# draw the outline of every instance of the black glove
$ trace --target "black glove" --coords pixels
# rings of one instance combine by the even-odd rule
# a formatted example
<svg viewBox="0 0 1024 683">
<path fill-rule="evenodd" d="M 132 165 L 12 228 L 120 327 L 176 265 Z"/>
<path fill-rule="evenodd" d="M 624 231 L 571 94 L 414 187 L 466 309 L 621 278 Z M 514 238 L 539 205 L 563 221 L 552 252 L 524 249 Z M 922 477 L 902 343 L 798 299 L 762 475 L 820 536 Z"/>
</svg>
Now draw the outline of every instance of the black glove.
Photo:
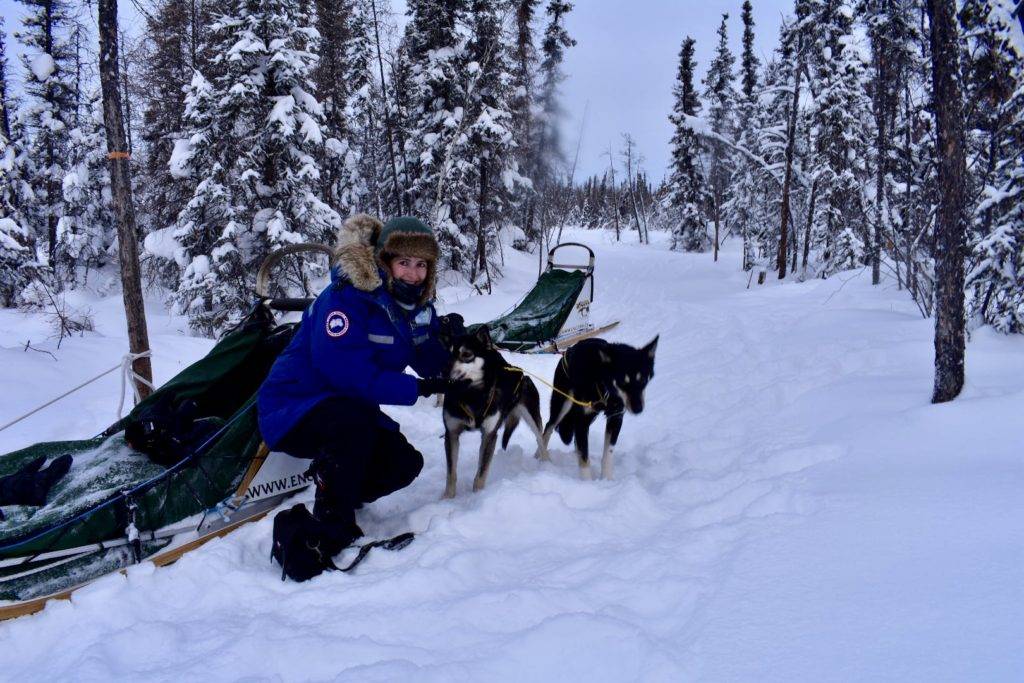
<svg viewBox="0 0 1024 683">
<path fill-rule="evenodd" d="M 0 478 L 0 505 L 17 505 L 44 506 L 47 495 L 54 484 L 66 475 L 72 464 L 72 456 L 64 455 L 52 461 L 46 468 L 42 468 L 46 457 L 40 457 L 30 462 L 15 473 Z"/>
<path fill-rule="evenodd" d="M 418 395 L 422 397 L 427 397 L 435 394 L 444 393 L 452 388 L 453 385 L 452 380 L 442 377 L 419 379 L 417 391 Z"/>
<path fill-rule="evenodd" d="M 468 388 L 473 382 L 468 379 L 462 379 L 456 380 L 440 377 L 438 378 L 418 379 L 418 395 L 425 397 L 439 393 L 443 394 Z"/>
</svg>

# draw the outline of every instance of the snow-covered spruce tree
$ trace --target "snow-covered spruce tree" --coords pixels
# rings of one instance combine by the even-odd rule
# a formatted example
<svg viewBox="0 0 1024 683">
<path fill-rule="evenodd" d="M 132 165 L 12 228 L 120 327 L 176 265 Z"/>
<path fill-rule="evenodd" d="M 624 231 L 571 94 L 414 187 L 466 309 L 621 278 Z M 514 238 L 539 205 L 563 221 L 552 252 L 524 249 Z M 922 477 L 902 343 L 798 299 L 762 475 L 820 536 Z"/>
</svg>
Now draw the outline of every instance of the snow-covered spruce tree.
<svg viewBox="0 0 1024 683">
<path fill-rule="evenodd" d="M 377 215 L 392 215 L 398 211 L 396 190 L 389 171 L 388 120 L 386 115 L 383 91 L 374 75 L 380 66 L 376 59 L 374 25 L 376 9 L 376 0 L 357 0 L 352 9 L 346 56 L 350 89 L 345 108 L 352 127 L 351 146 L 356 152 L 356 178 L 358 182 L 354 184 L 352 210 L 373 212 Z M 389 203 L 393 206 L 390 212 L 384 212 Z"/>
<path fill-rule="evenodd" d="M 217 111 L 218 97 L 213 85 L 197 71 L 186 90 L 183 123 L 191 137 L 177 141 L 169 164 L 171 173 L 178 179 L 192 187 L 191 197 L 175 219 L 174 237 L 180 251 L 174 256 L 182 275 L 175 295 L 176 309 L 189 318 L 190 327 L 208 336 L 225 325 L 231 313 L 229 301 L 221 300 L 217 274 L 213 269 L 212 254 L 222 230 L 233 222 L 235 209 L 233 196 L 227 185 L 230 181 L 220 146 L 225 141 L 218 126 Z"/>
<path fill-rule="evenodd" d="M 24 144 L 22 138 L 23 133 L 10 113 L 11 101 L 7 84 L 6 33 L 2 19 L 0 19 L 0 306 L 9 307 L 16 303 L 18 294 L 28 285 L 32 274 L 31 264 L 34 260 L 33 242 L 28 230 L 24 227 L 21 212 L 25 194 L 24 179 Z"/>
<path fill-rule="evenodd" d="M 669 118 L 674 130 L 671 142 L 671 157 L 667 201 L 671 214 L 672 248 L 688 251 L 704 251 L 711 245 L 702 210 L 707 201 L 707 191 L 700 163 L 700 144 L 696 134 L 687 121 L 687 117 L 695 117 L 702 107 L 693 82 L 696 62 L 694 58 L 695 40 L 688 36 L 684 40 L 680 49 L 676 83 L 673 90 L 675 101 L 672 113 Z"/>
<path fill-rule="evenodd" d="M 735 108 L 738 97 L 733 85 L 734 78 L 733 67 L 735 59 L 728 46 L 727 26 L 728 14 L 724 14 L 717 32 L 719 40 L 715 53 L 704 80 L 704 98 L 708 105 L 708 125 L 712 132 L 729 140 L 733 140 L 735 128 Z M 723 208 L 729 197 L 729 181 L 732 165 L 732 154 L 725 144 L 711 139 L 707 145 L 707 177 L 710 201 L 710 215 L 715 224 L 713 245 L 716 261 L 722 232 Z"/>
<path fill-rule="evenodd" d="M 75 152 L 76 160 L 63 180 L 62 187 L 64 202 L 63 216 L 58 221 L 56 259 L 57 271 L 74 287 L 79 277 L 86 278 L 89 269 L 104 266 L 112 256 L 116 261 L 116 254 L 111 254 L 110 249 L 116 242 L 116 219 L 113 209 L 106 141 L 103 120 L 102 102 L 97 91 L 91 99 L 90 115 L 80 118 L 80 125 L 70 131 L 70 143 Z"/>
<path fill-rule="evenodd" d="M 533 23 L 540 0 L 515 0 L 515 33 L 513 67 L 513 92 L 510 104 L 514 134 L 517 145 L 516 156 L 521 174 L 528 179 L 534 177 L 533 168 L 536 149 L 534 142 L 535 107 L 535 77 L 538 64 L 538 57 L 533 35 Z M 534 213 L 536 205 L 532 182 L 526 182 L 517 193 L 516 202 L 521 208 L 521 224 L 528 240 L 536 240 L 537 236 L 534 221 Z"/>
<path fill-rule="evenodd" d="M 879 284 L 883 236 L 887 232 L 888 196 L 891 183 L 890 156 L 891 141 L 901 92 L 907 87 L 908 72 L 913 62 L 912 52 L 914 35 L 912 5 L 908 0 L 860 0 L 857 10 L 860 19 L 866 27 L 871 47 L 871 64 L 868 85 L 871 98 L 874 127 L 874 195 L 872 199 L 870 256 L 873 284 Z"/>
<path fill-rule="evenodd" d="M 136 195 L 148 219 L 144 228 L 148 232 L 169 228 L 175 223 L 178 214 L 189 200 L 193 186 L 182 182 L 172 175 L 169 164 L 176 140 L 184 136 L 185 93 L 197 68 L 209 74 L 207 61 L 209 56 L 204 50 L 203 34 L 212 10 L 207 2 L 200 0 L 161 0 L 146 17 L 146 42 L 150 48 L 143 63 L 141 79 L 145 94 L 142 106 L 142 125 L 138 135 L 143 143 L 135 155 L 139 160 L 135 166 L 137 187 Z M 154 265 L 162 283 L 175 290 L 180 280 L 180 270 L 175 261 L 157 256 Z"/>
<path fill-rule="evenodd" d="M 892 178 L 886 190 L 886 205 L 891 231 L 897 282 L 899 286 L 906 286 L 924 316 L 930 315 L 932 310 L 934 265 L 931 246 L 933 241 L 934 209 L 938 203 L 938 184 L 935 160 L 937 156 L 930 62 L 930 47 L 928 39 L 920 30 L 927 27 L 916 22 L 911 25 L 909 57 L 911 62 L 906 71 L 906 85 L 900 92 L 890 141 L 891 153 L 888 161 Z M 925 0 L 909 0 L 913 17 L 923 16 Z"/>
<path fill-rule="evenodd" d="M 992 0 L 969 0 L 961 10 L 960 19 L 966 37 L 965 84 L 972 134 L 968 140 L 969 168 L 975 169 L 973 176 L 975 191 L 972 232 L 970 236 L 971 255 L 966 286 L 968 293 L 968 311 L 973 324 L 987 323 L 1005 333 L 1024 333 L 1024 169 L 1024 67 L 1013 45 L 1011 33 L 1015 28 L 1007 4 Z"/>
<path fill-rule="evenodd" d="M 513 115 L 511 107 L 513 77 L 509 52 L 502 40 L 502 6 L 485 0 L 473 0 L 470 9 L 471 36 L 467 47 L 469 70 L 475 80 L 467 95 L 468 126 L 466 132 L 470 140 L 471 154 L 476 166 L 467 173 L 478 191 L 469 206 L 475 210 L 474 221 L 476 248 L 470 279 L 475 282 L 481 273 L 490 277 L 488 258 L 498 228 L 512 207 L 513 192 L 525 182 L 519 174 L 513 128 Z"/>
<path fill-rule="evenodd" d="M 808 89 L 805 77 L 812 40 L 811 6 L 814 0 L 796 0 L 795 17 L 781 26 L 777 60 L 773 60 L 766 74 L 766 92 L 773 94 L 766 106 L 765 124 L 761 129 L 769 134 L 763 136 L 762 149 L 770 169 L 780 168 L 781 195 L 778 204 L 775 233 L 771 240 L 778 246 L 773 252 L 773 267 L 778 269 L 778 278 L 786 278 L 790 258 L 796 259 L 797 229 L 795 219 L 800 205 L 802 180 L 808 175 L 805 161 L 813 155 L 801 153 L 809 146 L 806 141 L 810 128 L 807 124 L 802 95 Z M 815 192 L 811 191 L 808 215 L 813 214 Z M 809 229 L 805 227 L 805 245 L 809 238 Z"/>
<path fill-rule="evenodd" d="M 57 225 L 62 212 L 62 182 L 68 171 L 70 123 L 74 121 L 76 110 L 72 63 L 73 53 L 67 39 L 67 32 L 72 22 L 65 0 L 20 0 L 30 12 L 23 18 L 23 28 L 16 35 L 26 48 L 21 60 L 25 69 L 25 104 L 21 112 L 32 141 L 27 156 L 32 162 L 31 174 L 27 177 L 31 185 L 32 197 L 24 206 L 25 226 L 46 244 L 52 268 L 57 247 Z"/>
<path fill-rule="evenodd" d="M 540 67 L 536 110 L 534 162 L 531 169 L 533 185 L 536 191 L 543 192 L 544 187 L 556 179 L 565 163 L 565 159 L 560 133 L 560 120 L 563 114 L 559 92 L 560 84 L 565 78 L 562 68 L 565 50 L 575 45 L 576 41 L 568 34 L 564 24 L 566 15 L 573 9 L 573 5 L 563 0 L 549 0 L 546 10 L 547 20 L 541 47 L 542 57 Z"/>
<path fill-rule="evenodd" d="M 353 0 L 316 0 L 317 29 L 320 36 L 319 58 L 314 74 L 318 98 L 322 101 L 324 109 L 325 137 L 322 182 L 322 192 L 326 202 L 346 216 L 359 207 L 366 192 L 366 179 L 360 175 L 358 167 L 360 130 L 347 111 L 350 96 L 367 85 L 368 75 L 365 68 L 356 70 L 350 62 L 350 46 L 353 42 L 353 16 L 355 9 Z M 366 43 L 364 34 L 357 42 L 364 47 Z"/>
<path fill-rule="evenodd" d="M 385 141 L 389 158 L 388 183 L 397 196 L 388 204 L 391 208 L 387 215 L 407 214 L 412 210 L 413 198 L 412 190 L 414 175 L 418 167 L 411 155 L 415 146 L 408 142 L 415 127 L 416 115 L 414 97 L 413 67 L 410 54 L 412 26 L 407 24 L 403 38 L 393 52 L 390 72 L 387 76 L 389 97 L 384 98 L 385 116 Z"/>
<path fill-rule="evenodd" d="M 758 72 L 760 65 L 760 61 L 754 52 L 754 42 L 755 36 L 754 29 L 753 8 L 750 0 L 744 0 L 741 10 L 741 20 L 744 27 L 742 39 L 742 48 L 740 73 L 741 79 L 741 90 L 745 101 L 753 99 L 758 85 Z"/>
<path fill-rule="evenodd" d="M 998 210 L 998 216 L 990 233 L 977 241 L 972 247 L 972 258 L 976 263 L 967 276 L 966 285 L 972 297 L 969 301 L 973 315 L 1004 333 L 1024 333 L 1024 157 L 1020 156 L 1009 163 L 1012 167 L 1005 184 L 990 195 L 978 208 L 983 211 L 991 207 Z"/>
<path fill-rule="evenodd" d="M 723 207 L 724 219 L 731 231 L 741 236 L 743 245 L 742 269 L 747 271 L 753 266 L 761 237 L 755 231 L 755 215 L 758 210 L 759 169 L 756 161 L 746 154 L 736 154 L 729 179 L 730 195 Z M 751 2 L 745 0 L 742 8 L 741 19 L 744 26 L 740 69 L 741 93 L 736 109 L 736 143 L 754 156 L 759 156 L 759 125 L 763 119 L 763 108 L 759 99 L 758 73 L 760 62 L 754 53 L 754 25 Z"/>
<path fill-rule="evenodd" d="M 178 145 L 171 163 L 176 172 L 197 182 L 192 198 L 179 217 L 177 235 L 184 249 L 185 270 L 177 297 L 179 309 L 188 313 L 193 327 L 202 332 L 222 330 L 251 307 L 257 268 L 270 251 L 293 242 L 330 242 L 340 218 L 319 196 L 321 174 L 314 156 L 322 142 L 323 107 L 315 98 L 311 77 L 316 61 L 317 35 L 307 3 L 301 0 L 236 0 L 229 14 L 222 15 L 210 29 L 214 68 L 219 72 L 211 87 L 199 76 L 193 81 L 186 107 L 188 143 Z M 212 233 L 217 238 L 211 251 L 195 249 Z"/>
<path fill-rule="evenodd" d="M 817 234 L 824 234 L 827 244 L 837 245 L 838 236 L 848 228 L 856 233 L 861 244 L 870 244 L 864 189 L 871 175 L 867 164 L 871 127 L 870 104 L 865 85 L 866 73 L 853 30 L 853 10 L 849 0 L 819 0 L 812 15 L 815 37 L 811 57 L 816 95 L 811 116 L 814 124 L 818 187 L 818 209 L 815 213 L 815 220 L 821 227 Z M 834 264 L 829 270 L 847 266 L 848 251 L 829 253 Z M 842 244 L 852 244 L 851 240 L 845 236 Z"/>
<path fill-rule="evenodd" d="M 471 236 L 475 214 L 467 204 L 475 190 L 469 172 L 474 166 L 469 138 L 466 134 L 466 91 L 471 82 L 467 58 L 467 0 L 413 0 L 409 4 L 410 18 L 405 37 L 411 66 L 406 156 L 411 185 L 409 208 L 414 215 L 425 218 L 435 228 L 445 266 L 468 275 L 472 267 L 475 244 Z"/>
</svg>

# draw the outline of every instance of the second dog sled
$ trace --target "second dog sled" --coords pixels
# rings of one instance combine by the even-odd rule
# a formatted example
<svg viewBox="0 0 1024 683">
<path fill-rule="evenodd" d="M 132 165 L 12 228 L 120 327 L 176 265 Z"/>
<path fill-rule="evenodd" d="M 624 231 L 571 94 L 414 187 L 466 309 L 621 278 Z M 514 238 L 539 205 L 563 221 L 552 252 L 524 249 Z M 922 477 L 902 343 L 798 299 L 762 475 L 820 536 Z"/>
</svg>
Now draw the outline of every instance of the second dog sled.
<svg viewBox="0 0 1024 683">
<path fill-rule="evenodd" d="M 583 339 L 601 334 L 617 326 L 619 321 L 596 325 L 590 319 L 591 305 L 594 299 L 594 280 L 595 258 L 594 251 L 582 243 L 568 242 L 557 245 L 549 251 L 545 271 L 531 290 L 510 312 L 486 323 L 496 345 L 511 351 L 534 353 L 558 352 Z M 569 256 L 562 263 L 555 260 L 555 254 L 564 248 Z"/>
</svg>

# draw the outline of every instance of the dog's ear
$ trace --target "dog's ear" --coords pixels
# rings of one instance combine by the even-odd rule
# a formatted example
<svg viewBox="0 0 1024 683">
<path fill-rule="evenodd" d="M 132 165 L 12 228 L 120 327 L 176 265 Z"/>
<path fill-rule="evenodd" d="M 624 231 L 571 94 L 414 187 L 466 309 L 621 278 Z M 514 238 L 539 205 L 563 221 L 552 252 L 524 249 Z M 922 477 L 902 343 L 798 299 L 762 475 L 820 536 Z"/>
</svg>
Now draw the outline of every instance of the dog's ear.
<svg viewBox="0 0 1024 683">
<path fill-rule="evenodd" d="M 660 335 L 658 335 L 642 349 L 648 356 L 653 363 L 655 357 L 655 353 Z"/>
<path fill-rule="evenodd" d="M 476 338 L 487 348 L 492 348 L 493 345 L 489 329 L 487 325 L 481 325 L 475 333 Z"/>
</svg>

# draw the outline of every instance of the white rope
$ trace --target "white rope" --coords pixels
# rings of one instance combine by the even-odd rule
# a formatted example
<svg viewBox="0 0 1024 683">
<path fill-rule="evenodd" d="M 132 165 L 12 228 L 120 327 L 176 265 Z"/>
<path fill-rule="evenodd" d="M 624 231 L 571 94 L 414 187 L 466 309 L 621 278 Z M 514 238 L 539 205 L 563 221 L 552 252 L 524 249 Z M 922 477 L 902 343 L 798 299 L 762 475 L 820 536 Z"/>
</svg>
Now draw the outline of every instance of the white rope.
<svg viewBox="0 0 1024 683">
<path fill-rule="evenodd" d="M 133 390 L 135 403 L 138 403 L 143 399 L 139 390 L 139 383 L 144 384 L 152 390 L 155 388 L 151 382 L 134 372 L 133 365 L 134 361 L 142 358 L 151 357 L 151 349 L 138 354 L 129 353 L 124 355 L 120 366 L 122 370 L 121 375 L 121 387 L 119 403 L 117 411 L 117 419 L 121 420 L 123 410 L 126 384 L 130 384 Z"/>
<path fill-rule="evenodd" d="M 118 409 L 118 419 L 121 418 L 124 400 L 125 386 L 125 379 L 130 375 L 136 401 L 142 400 L 136 382 L 140 382 L 153 389 L 153 384 L 136 374 L 131 367 L 135 359 L 151 356 L 151 352 L 147 351 L 140 354 L 126 354 L 120 363 L 104 371 L 56 397 L 20 416 L 0 426 L 1 432 L 42 410 L 71 394 L 100 379 L 115 370 L 122 369 L 122 378 L 121 397 Z"/>
</svg>

